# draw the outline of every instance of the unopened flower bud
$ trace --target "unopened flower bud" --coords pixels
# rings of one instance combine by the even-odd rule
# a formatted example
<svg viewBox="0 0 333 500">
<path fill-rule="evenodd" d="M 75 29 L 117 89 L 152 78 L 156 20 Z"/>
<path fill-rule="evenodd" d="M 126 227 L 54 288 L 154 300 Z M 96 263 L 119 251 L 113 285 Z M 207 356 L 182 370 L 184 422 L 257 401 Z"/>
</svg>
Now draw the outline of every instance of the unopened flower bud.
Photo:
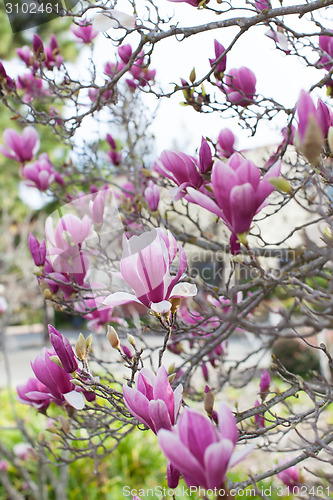
<svg viewBox="0 0 333 500">
<path fill-rule="evenodd" d="M 107 332 L 107 338 L 112 348 L 118 350 L 120 349 L 120 345 L 119 338 L 116 331 L 112 326 L 108 325 Z"/>
<path fill-rule="evenodd" d="M 268 180 L 268 181 L 271 184 L 277 189 L 282 192 L 290 193 L 292 190 L 292 188 L 289 182 L 285 179 L 278 177 L 273 177 Z"/>
<path fill-rule="evenodd" d="M 214 394 L 208 386 L 207 385 L 205 389 L 204 400 L 204 408 L 207 414 L 210 416 L 212 415 L 214 403 Z"/>
<path fill-rule="evenodd" d="M 169 366 L 168 370 L 168 374 L 170 375 L 174 373 L 175 371 L 175 364 L 174 362 Z"/>
<path fill-rule="evenodd" d="M 86 352 L 89 352 L 91 349 L 93 337 L 91 333 L 86 339 Z"/>
<path fill-rule="evenodd" d="M 46 289 L 43 291 L 44 297 L 45 299 L 50 300 L 52 299 L 52 291 L 51 293 L 50 289 Z"/>
<path fill-rule="evenodd" d="M 86 355 L 86 342 L 85 338 L 82 333 L 80 333 L 77 341 L 75 347 L 75 352 L 78 359 L 82 361 L 85 359 Z"/>
<path fill-rule="evenodd" d="M 333 155 L 333 126 L 330 126 L 328 132 L 328 136 L 327 138 L 329 147 L 332 155 Z"/>
<path fill-rule="evenodd" d="M 128 333 L 127 338 L 129 343 L 133 346 L 135 345 L 135 339 L 133 335 L 129 334 Z"/>
</svg>

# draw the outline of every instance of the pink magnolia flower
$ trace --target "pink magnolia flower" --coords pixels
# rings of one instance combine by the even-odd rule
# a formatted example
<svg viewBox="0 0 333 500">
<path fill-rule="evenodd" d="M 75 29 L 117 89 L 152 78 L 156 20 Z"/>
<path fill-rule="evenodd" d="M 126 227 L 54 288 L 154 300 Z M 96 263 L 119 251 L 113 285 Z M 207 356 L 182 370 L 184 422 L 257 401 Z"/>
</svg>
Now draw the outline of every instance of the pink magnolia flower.
<svg viewBox="0 0 333 500">
<path fill-rule="evenodd" d="M 36 266 L 43 266 L 45 262 L 46 256 L 46 242 L 44 238 L 41 243 L 39 243 L 36 237 L 31 233 L 29 235 L 28 243 L 31 255 L 32 255 L 34 262 Z"/>
<path fill-rule="evenodd" d="M 248 448 L 239 452 L 234 452 L 238 437 L 238 432 L 235 419 L 226 405 L 221 404 L 218 413 L 218 429 L 209 419 L 193 409 L 186 407 L 180 416 L 177 426 L 172 430 L 161 429 L 158 433 L 158 442 L 163 452 L 173 467 L 181 473 L 187 486 L 200 486 L 206 489 L 219 488 L 223 486 L 226 474 L 230 468 L 243 459 L 250 452 Z"/>
<path fill-rule="evenodd" d="M 148 185 L 144 192 L 144 195 L 149 208 L 152 211 L 156 211 L 158 208 L 160 198 L 160 194 L 158 186 L 151 180 L 149 180 Z"/>
<path fill-rule="evenodd" d="M 323 35 L 319 36 L 319 46 L 322 52 L 324 52 L 324 55 L 322 55 L 318 63 L 320 66 L 328 70 L 330 70 L 333 65 L 333 36 L 330 36 Z"/>
<path fill-rule="evenodd" d="M 262 414 L 258 414 L 254 415 L 254 419 L 256 427 L 259 428 L 263 428 L 266 426 L 266 422 L 264 416 L 264 414 L 260 413 Z M 257 399 L 254 404 L 254 407 L 259 407 L 261 404 Z"/>
<path fill-rule="evenodd" d="M 81 20 L 83 21 L 80 21 L 79 25 L 75 25 L 71 27 L 71 29 L 74 35 L 78 38 L 84 43 L 87 44 L 91 43 L 94 38 L 98 35 L 98 31 L 94 30 L 91 24 L 88 24 L 86 20 Z"/>
<path fill-rule="evenodd" d="M 85 286 L 85 280 L 89 265 L 89 258 L 82 246 L 85 239 L 90 235 L 91 229 L 91 223 L 89 217 L 85 216 L 81 219 L 74 215 L 70 214 L 64 214 L 59 220 L 54 230 L 53 223 L 51 216 L 46 220 L 45 227 L 46 238 L 48 243 L 47 258 L 44 266 L 43 277 L 53 293 L 57 293 L 60 288 L 66 297 L 70 296 L 75 290 L 72 285 L 74 281 L 78 286 Z"/>
<path fill-rule="evenodd" d="M 81 245 L 86 238 L 90 235 L 91 229 L 91 223 L 88 216 L 86 215 L 81 219 L 75 215 L 71 214 L 64 214 L 59 220 L 56 226 L 55 230 L 53 230 L 53 221 L 51 217 L 47 218 L 45 226 L 45 233 L 50 244 L 61 252 L 67 250 L 73 245 L 77 246 Z"/>
<path fill-rule="evenodd" d="M 127 64 L 129 61 L 132 54 L 132 48 L 130 44 L 127 44 L 119 46 L 118 50 L 118 54 L 123 63 Z"/>
<path fill-rule="evenodd" d="M 14 89 L 15 89 L 15 83 L 12 78 L 8 76 L 2 62 L 0 62 L 0 84 L 3 90 L 9 92 Z"/>
<path fill-rule="evenodd" d="M 187 187 L 199 188 L 205 183 L 202 174 L 207 172 L 211 168 L 212 162 L 212 156 L 211 151 L 206 139 L 202 138 L 201 146 L 199 152 L 199 159 L 197 160 L 193 157 L 180 152 L 169 151 L 167 150 L 163 151 L 159 159 L 155 162 L 154 169 L 161 175 L 168 178 L 177 184 L 178 188 L 172 190 L 173 197 L 176 201 L 186 196 Z"/>
<path fill-rule="evenodd" d="M 295 138 L 295 145 L 311 163 L 317 164 L 323 146 L 324 134 L 326 130 L 327 122 L 324 111 L 320 105 L 317 110 L 309 93 L 302 90 L 296 106 L 298 117 L 298 129 Z"/>
<path fill-rule="evenodd" d="M 122 157 L 121 153 L 117 152 L 113 150 L 109 151 L 108 150 L 107 154 L 112 164 L 116 166 L 120 165 L 122 161 Z"/>
<path fill-rule="evenodd" d="M 225 50 L 224 46 L 215 39 L 214 42 L 215 55 L 215 59 L 209 59 L 210 65 L 212 68 L 216 62 L 216 61 L 225 51 Z M 215 69 L 214 71 L 214 75 L 219 79 L 221 79 L 221 75 L 225 72 L 226 66 L 226 56 L 224 56 L 217 64 Z"/>
<path fill-rule="evenodd" d="M 269 0 L 255 0 L 255 6 L 258 11 L 266 10 L 271 8 L 271 5 Z"/>
<path fill-rule="evenodd" d="M 34 34 L 33 37 L 32 45 L 33 51 L 38 60 L 39 59 L 43 56 L 45 57 L 45 52 L 43 43 L 40 37 L 36 34 Z"/>
<path fill-rule="evenodd" d="M 110 306 L 115 306 L 133 302 L 141 303 L 158 314 L 167 314 L 171 307 L 170 298 L 195 296 L 197 292 L 196 286 L 188 283 L 179 283 L 187 266 L 186 255 L 181 245 L 177 245 L 175 238 L 170 232 L 159 228 L 142 234 L 138 236 L 133 236 L 128 240 L 124 235 L 123 242 L 123 253 L 120 263 L 120 272 L 127 285 L 133 289 L 135 295 L 125 292 L 117 292 L 108 296 L 104 303 Z M 174 277 L 170 272 L 178 251 L 179 257 L 178 269 Z"/>
<path fill-rule="evenodd" d="M 36 379 L 29 379 L 26 384 L 17 388 L 19 399 L 22 403 L 29 404 L 44 411 L 49 405 L 51 401 L 61 406 L 67 403 L 77 409 L 82 409 L 85 404 L 83 393 L 89 401 L 94 399 L 94 394 L 84 392 L 71 382 L 71 375 L 49 358 L 56 355 L 55 349 L 48 349 L 44 348 L 42 351 L 31 364 Z"/>
<path fill-rule="evenodd" d="M 262 374 L 261 376 L 260 383 L 260 391 L 262 394 L 267 393 L 268 389 L 269 390 L 271 379 L 268 371 L 265 369 Z"/>
<path fill-rule="evenodd" d="M 28 67 L 32 67 L 33 71 L 36 71 L 38 68 L 38 64 L 34 57 L 34 55 L 31 50 L 29 46 L 26 45 L 22 47 L 15 50 L 17 54 L 20 58 L 26 65 Z"/>
<path fill-rule="evenodd" d="M 217 149 L 217 150 L 220 155 L 226 158 L 229 158 L 235 151 L 234 147 L 235 141 L 235 137 L 233 133 L 230 129 L 226 128 L 225 128 L 220 131 L 218 138 Z"/>
<path fill-rule="evenodd" d="M 92 220 L 95 225 L 101 225 L 103 222 L 105 207 L 106 190 L 102 190 L 97 192 L 94 198 L 89 201 L 89 210 L 90 216 Z"/>
<path fill-rule="evenodd" d="M 299 491 L 299 488 L 302 484 L 300 473 L 298 468 L 296 465 L 288 468 L 278 473 L 277 472 L 277 477 L 287 486 L 288 486 L 291 492 L 297 494 L 297 491 Z M 279 461 L 279 465 L 282 465 L 284 462 Z"/>
<path fill-rule="evenodd" d="M 225 80 L 226 84 L 224 88 L 227 98 L 231 103 L 245 107 L 253 103 L 256 90 L 256 79 L 255 75 L 248 67 L 242 67 L 238 69 L 231 69 L 226 76 Z"/>
<path fill-rule="evenodd" d="M 51 163 L 47 154 L 43 152 L 35 162 L 28 164 L 23 167 L 21 171 L 22 175 L 26 180 L 26 184 L 31 187 L 35 187 L 41 191 L 46 191 L 54 181 L 62 185 L 64 181 L 61 175 L 56 171 Z"/>
<path fill-rule="evenodd" d="M 54 399 L 50 392 L 49 388 L 45 385 L 35 378 L 30 378 L 26 384 L 21 385 L 17 387 L 18 401 L 23 404 L 27 404 L 36 408 L 40 410 L 46 410 L 50 404 Z"/>
<path fill-rule="evenodd" d="M 28 73 L 22 76 L 18 76 L 17 81 L 17 88 L 24 91 L 23 99 L 22 97 L 23 102 L 28 103 L 35 98 L 40 98 L 45 97 L 48 93 L 43 86 L 43 80 L 35 76 L 34 73 Z"/>
<path fill-rule="evenodd" d="M 57 40 L 55 36 L 55 35 L 52 34 L 50 40 L 50 46 L 45 48 L 46 58 L 45 65 L 47 69 L 51 70 L 55 67 L 59 69 L 60 69 L 61 66 L 63 62 L 63 58 L 60 54 L 60 48 Z"/>
<path fill-rule="evenodd" d="M 75 372 L 78 368 L 78 363 L 76 357 L 68 339 L 65 337 L 57 330 L 51 325 L 49 323 L 48 328 L 50 340 L 52 345 L 62 364 L 63 368 L 67 373 L 71 373 Z"/>
<path fill-rule="evenodd" d="M 123 389 L 124 401 L 131 414 L 141 422 L 152 430 L 156 434 L 161 429 L 170 429 L 174 426 L 181 407 L 183 387 L 180 385 L 173 391 L 171 387 L 166 369 L 162 366 L 158 370 L 156 375 L 150 370 L 143 368 L 139 373 L 135 389 L 129 387 L 124 384 Z"/>
<path fill-rule="evenodd" d="M 30 161 L 35 155 L 38 152 L 40 144 L 39 140 L 39 136 L 36 130 L 32 126 L 28 126 L 23 129 L 23 131 L 21 135 L 16 131 L 12 129 L 6 129 L 3 134 L 3 138 L 5 146 L 0 146 L 0 152 L 8 158 L 15 160 L 21 163 L 25 163 L 26 161 Z"/>
<path fill-rule="evenodd" d="M 238 153 L 234 153 L 225 164 L 218 159 L 214 164 L 212 171 L 211 183 L 213 190 L 215 201 L 207 195 L 192 188 L 186 188 L 194 202 L 221 217 L 232 232 L 231 245 L 237 244 L 237 235 L 248 232 L 250 228 L 253 218 L 265 205 L 265 201 L 275 188 L 270 184 L 269 179 L 273 177 L 277 177 L 280 173 L 281 163 L 277 162 L 272 166 L 262 179 L 260 179 L 260 172 L 257 166 L 252 162 L 244 158 Z M 234 252 L 238 248 L 233 246 Z"/>
<path fill-rule="evenodd" d="M 102 105 L 108 102 L 111 98 L 112 94 L 112 90 L 105 91 L 100 94 L 100 90 L 97 88 L 90 88 L 88 91 L 88 96 L 92 102 L 95 102 L 99 97 L 99 101 L 101 105 Z"/>
</svg>

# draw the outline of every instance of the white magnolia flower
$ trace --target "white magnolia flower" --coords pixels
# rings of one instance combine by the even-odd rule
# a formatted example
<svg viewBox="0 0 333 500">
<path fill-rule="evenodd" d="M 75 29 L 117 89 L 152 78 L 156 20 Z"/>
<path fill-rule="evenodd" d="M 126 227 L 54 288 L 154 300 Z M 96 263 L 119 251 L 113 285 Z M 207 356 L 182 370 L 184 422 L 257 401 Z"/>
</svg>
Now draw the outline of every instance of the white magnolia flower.
<svg viewBox="0 0 333 500">
<path fill-rule="evenodd" d="M 117 28 L 134 29 L 136 24 L 136 20 L 134 16 L 129 15 L 121 11 L 114 9 L 109 9 L 111 10 L 104 11 L 97 14 L 92 23 L 93 28 L 97 31 L 106 31 L 112 28 Z"/>
</svg>

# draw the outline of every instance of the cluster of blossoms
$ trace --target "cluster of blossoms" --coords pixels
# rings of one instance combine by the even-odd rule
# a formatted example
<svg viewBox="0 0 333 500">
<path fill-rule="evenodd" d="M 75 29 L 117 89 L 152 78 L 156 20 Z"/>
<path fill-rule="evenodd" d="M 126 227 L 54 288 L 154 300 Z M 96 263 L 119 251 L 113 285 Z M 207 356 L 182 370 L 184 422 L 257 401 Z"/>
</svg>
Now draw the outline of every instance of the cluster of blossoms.
<svg viewBox="0 0 333 500">
<path fill-rule="evenodd" d="M 44 348 L 43 350 L 31 364 L 35 377 L 28 380 L 26 384 L 17 387 L 19 401 L 25 404 L 28 404 L 44 412 L 52 402 L 60 406 L 67 404 L 77 409 L 82 409 L 85 405 L 84 397 L 89 401 L 93 401 L 95 397 L 94 393 L 86 391 L 72 383 L 73 377 L 80 374 L 77 358 L 68 340 L 59 333 L 53 326 L 49 325 L 49 330 L 50 340 L 53 347 L 49 349 Z M 90 338 L 84 341 L 84 348 L 79 351 L 83 353 L 80 360 L 84 360 L 89 347 Z"/>
<path fill-rule="evenodd" d="M 216 78 L 218 87 L 226 94 L 226 98 L 233 104 L 245 107 L 254 102 L 254 98 L 256 90 L 256 78 L 253 72 L 248 67 L 231 68 L 225 76 L 227 60 L 226 55 L 223 56 L 225 49 L 223 45 L 216 40 L 214 42 L 215 54 L 215 58 L 209 59 L 211 67 L 214 68 L 214 75 Z M 223 85 L 224 76 L 226 77 Z"/>
<path fill-rule="evenodd" d="M 275 190 L 269 179 L 279 177 L 281 166 L 279 161 L 272 165 L 262 179 L 259 168 L 251 161 L 246 159 L 238 153 L 233 153 L 226 162 L 218 160 L 213 161 L 211 152 L 208 143 L 203 139 L 199 154 L 199 161 L 185 154 L 165 150 L 155 164 L 155 170 L 178 185 L 173 194 L 175 200 L 184 197 L 187 201 L 195 203 L 215 214 L 223 220 L 231 231 L 230 244 L 231 252 L 235 254 L 239 252 L 240 247 L 239 236 L 249 231 L 254 217 L 265 205 L 267 197 Z M 209 174 L 209 179 L 205 174 Z"/>
<path fill-rule="evenodd" d="M 42 79 L 36 75 L 39 69 L 48 70 L 60 69 L 63 63 L 63 58 L 60 53 L 59 45 L 55 35 L 51 35 L 49 46 L 45 46 L 39 36 L 34 33 L 32 44 L 32 49 L 26 45 L 16 50 L 16 52 L 19 57 L 30 70 L 30 72 L 17 77 L 16 85 L 18 89 L 23 91 L 23 102 L 29 102 L 36 98 L 40 99 L 49 95 L 48 90 L 44 87 Z"/>
<path fill-rule="evenodd" d="M 16 161 L 20 163 L 20 172 L 21 178 L 25 181 L 28 186 L 36 188 L 41 191 L 45 191 L 49 189 L 50 185 L 55 182 L 60 185 L 64 185 L 64 180 L 60 173 L 54 167 L 51 162 L 47 153 L 43 153 L 31 163 L 27 163 L 34 159 L 39 149 L 40 143 L 38 134 L 32 126 L 26 126 L 21 135 L 16 131 L 12 129 L 6 129 L 3 134 L 4 146 L 0 146 L 0 152 L 8 158 Z"/>
<path fill-rule="evenodd" d="M 128 71 L 130 78 L 126 78 L 126 82 L 129 88 L 134 91 L 138 86 L 143 87 L 153 82 L 156 74 L 156 70 L 150 70 L 148 67 L 148 63 L 143 52 L 141 52 L 135 59 L 133 64 Z M 129 62 L 133 55 L 131 44 L 120 45 L 118 49 L 118 55 L 120 60 L 116 63 L 110 62 L 106 63 L 104 70 L 106 75 L 112 78 L 122 71 Z"/>
<path fill-rule="evenodd" d="M 180 385 L 173 391 L 171 387 L 166 370 L 162 365 L 155 376 L 150 370 L 142 369 L 138 377 L 135 389 L 123 385 L 124 401 L 131 414 L 157 435 L 159 444 L 163 452 L 168 459 L 167 475 L 169 487 L 176 488 L 181 474 L 188 486 L 200 486 L 206 489 L 222 487 L 227 471 L 246 456 L 251 451 L 247 447 L 241 452 L 234 452 L 238 438 L 238 432 L 235 420 L 230 410 L 222 403 L 217 414 L 218 427 L 208 418 L 202 415 L 196 410 L 185 407 L 177 422 L 182 400 L 182 386 Z"/>
</svg>

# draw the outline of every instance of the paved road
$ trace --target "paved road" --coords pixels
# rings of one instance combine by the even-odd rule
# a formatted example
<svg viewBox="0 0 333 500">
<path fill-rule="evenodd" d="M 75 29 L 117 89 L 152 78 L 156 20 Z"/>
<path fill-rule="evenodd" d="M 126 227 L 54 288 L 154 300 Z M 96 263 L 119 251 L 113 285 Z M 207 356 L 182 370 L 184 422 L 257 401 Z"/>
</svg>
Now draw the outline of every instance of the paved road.
<svg viewBox="0 0 333 500">
<path fill-rule="evenodd" d="M 10 377 L 9 384 L 14 387 L 19 384 L 25 383 L 27 379 L 33 375 L 30 363 L 38 354 L 42 347 L 42 332 L 37 333 L 21 333 L 11 334 L 6 337 L 6 348 L 8 364 L 10 371 Z M 233 360 L 239 360 L 253 349 L 253 339 L 236 337 L 229 341 L 227 355 L 223 362 L 227 363 Z M 111 359 L 117 359 L 117 353 L 110 348 L 107 342 L 103 342 L 103 336 L 99 335 L 98 338 L 99 352 L 105 360 L 105 356 L 111 356 Z M 8 378 L 6 374 L 6 360 L 3 350 L 0 354 L 0 387 L 4 387 L 8 385 Z M 252 357 L 249 363 L 252 366 L 256 364 L 261 368 L 269 366 L 270 362 L 270 355 L 267 353 L 262 360 L 259 356 Z M 149 334 L 149 345 L 153 347 L 161 345 L 162 337 Z M 165 362 L 166 366 L 179 360 L 175 355 L 167 351 L 165 357 Z M 73 342 L 78 337 L 78 332 L 71 330 L 66 332 L 62 330 L 62 333 L 68 337 Z"/>
</svg>

